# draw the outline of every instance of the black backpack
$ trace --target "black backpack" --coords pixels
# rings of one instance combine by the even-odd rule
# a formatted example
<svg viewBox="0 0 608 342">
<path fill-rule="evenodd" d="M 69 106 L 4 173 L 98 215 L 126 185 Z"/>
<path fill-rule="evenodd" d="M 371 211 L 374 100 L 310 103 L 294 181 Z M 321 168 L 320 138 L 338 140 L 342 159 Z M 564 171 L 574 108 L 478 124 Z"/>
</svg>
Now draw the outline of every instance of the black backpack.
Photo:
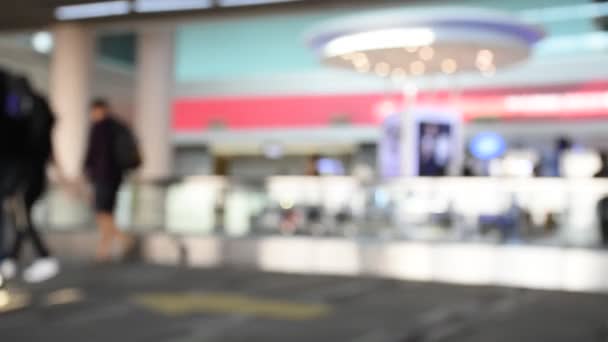
<svg viewBox="0 0 608 342">
<path fill-rule="evenodd" d="M 116 165 L 123 171 L 129 171 L 138 168 L 142 163 L 142 159 L 137 141 L 131 129 L 121 122 L 115 121 L 114 128 L 114 154 Z"/>
</svg>

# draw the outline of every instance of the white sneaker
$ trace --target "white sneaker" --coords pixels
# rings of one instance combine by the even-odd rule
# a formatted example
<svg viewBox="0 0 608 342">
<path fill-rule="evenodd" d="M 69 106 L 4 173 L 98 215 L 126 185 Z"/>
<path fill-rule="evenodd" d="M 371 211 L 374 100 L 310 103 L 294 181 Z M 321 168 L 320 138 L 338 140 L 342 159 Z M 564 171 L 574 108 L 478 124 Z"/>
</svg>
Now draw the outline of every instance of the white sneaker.
<svg viewBox="0 0 608 342">
<path fill-rule="evenodd" d="M 5 280 L 9 280 L 15 278 L 17 274 L 17 266 L 16 262 L 12 259 L 5 259 L 0 265 L 0 272 L 5 279 Z"/>
<path fill-rule="evenodd" d="M 59 272 L 60 267 L 58 261 L 54 258 L 44 258 L 36 261 L 29 267 L 25 270 L 23 276 L 25 281 L 29 283 L 38 283 L 43 282 L 52 278 L 56 276 Z"/>
</svg>

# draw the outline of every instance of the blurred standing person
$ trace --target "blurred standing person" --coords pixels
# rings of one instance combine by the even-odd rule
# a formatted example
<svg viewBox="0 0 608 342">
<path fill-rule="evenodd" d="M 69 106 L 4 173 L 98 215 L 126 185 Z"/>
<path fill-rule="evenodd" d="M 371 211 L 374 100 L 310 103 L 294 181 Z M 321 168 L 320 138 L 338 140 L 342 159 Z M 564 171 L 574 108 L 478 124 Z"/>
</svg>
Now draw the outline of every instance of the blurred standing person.
<svg viewBox="0 0 608 342">
<path fill-rule="evenodd" d="M 602 244 L 604 247 L 608 246 L 608 197 L 604 197 L 599 200 L 597 208 L 597 213 L 600 227 L 600 231 L 602 239 Z M 608 152 L 601 152 L 600 155 L 601 163 L 601 167 L 599 171 L 593 176 L 596 178 L 608 178 Z"/>
<path fill-rule="evenodd" d="M 600 168 L 594 176 L 596 178 L 608 178 L 608 152 L 601 152 L 599 155 L 601 164 Z"/>
<path fill-rule="evenodd" d="M 114 211 L 116 204 L 118 191 L 123 179 L 124 173 L 131 167 L 125 166 L 121 159 L 121 150 L 126 151 L 129 147 L 122 146 L 124 139 L 125 126 L 112 117 L 110 105 L 105 99 L 97 99 L 91 103 L 91 114 L 93 125 L 90 132 L 87 152 L 85 162 L 85 171 L 93 186 L 94 192 L 94 201 L 96 224 L 101 234 L 96 253 L 96 261 L 101 263 L 110 261 L 112 245 L 117 239 L 122 245 L 122 253 L 128 253 L 133 245 L 133 239 L 118 228 L 115 222 Z"/>
<path fill-rule="evenodd" d="M 563 136 L 557 139 L 555 143 L 555 148 L 554 155 L 551 162 L 551 166 L 552 170 L 551 171 L 550 176 L 563 177 L 562 170 L 562 161 L 565 153 L 572 149 L 573 143 L 570 138 Z"/>
</svg>

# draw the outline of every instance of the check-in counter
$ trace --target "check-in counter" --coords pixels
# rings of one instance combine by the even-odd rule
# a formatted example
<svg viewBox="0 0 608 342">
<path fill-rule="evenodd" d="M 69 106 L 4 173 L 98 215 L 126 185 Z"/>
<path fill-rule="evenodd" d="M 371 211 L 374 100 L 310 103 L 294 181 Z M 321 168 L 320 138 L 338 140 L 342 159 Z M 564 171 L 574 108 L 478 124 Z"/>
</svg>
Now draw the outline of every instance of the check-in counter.
<svg viewBox="0 0 608 342">
<path fill-rule="evenodd" d="M 188 178 L 178 183 L 169 186 L 165 203 L 166 209 L 166 230 L 171 233 L 192 234 L 209 234 L 213 233 L 215 228 L 218 224 L 217 220 L 216 209 L 219 206 L 223 206 L 225 200 L 224 195 L 225 190 L 228 184 L 224 177 L 201 176 Z"/>
<path fill-rule="evenodd" d="M 355 199 L 354 197 L 360 190 L 359 182 L 353 177 L 342 176 L 309 177 L 287 176 L 282 177 L 268 177 L 266 184 L 267 192 L 270 200 L 285 206 L 318 206 L 328 213 L 334 214 L 345 208 L 351 208 Z"/>
<path fill-rule="evenodd" d="M 450 177 L 428 178 L 403 178 L 372 186 L 363 186 L 355 177 L 312 177 L 284 176 L 270 177 L 254 186 L 221 177 L 203 176 L 187 178 L 166 185 L 160 193 L 151 193 L 140 185 L 124 185 L 118 200 L 117 217 L 121 226 L 134 227 L 142 232 L 161 229 L 176 234 L 208 234 L 221 233 L 231 237 L 240 237 L 260 233 L 264 235 L 281 233 L 276 217 L 284 214 L 282 210 L 295 208 L 309 214 L 316 209 L 321 222 L 335 236 L 353 236 L 337 227 L 340 215 L 346 213 L 350 231 L 354 225 L 358 231 L 368 236 L 380 236 L 391 239 L 459 241 L 483 241 L 487 233 L 482 226 L 482 218 L 507 216 L 516 208 L 520 216 L 525 215 L 527 221 L 514 222 L 516 240 L 520 242 L 577 246 L 595 246 L 600 240 L 597 218 L 597 202 L 608 194 L 608 180 L 596 179 L 532 178 L 456 178 Z M 67 226 L 61 218 L 84 212 L 64 209 L 63 198 L 52 192 L 36 219 L 40 225 L 61 228 Z M 269 213 L 271 224 L 261 228 L 257 226 L 263 212 Z M 83 218 L 79 228 L 91 227 L 92 221 Z M 152 222 L 156 227 L 148 230 L 146 222 Z M 305 229 L 298 233 L 305 234 L 311 233 Z"/>
<path fill-rule="evenodd" d="M 598 235 L 596 207 L 599 200 L 608 194 L 608 181 L 597 179 L 529 178 L 448 178 L 411 178 L 395 180 L 383 186 L 395 204 L 396 225 L 402 227 L 423 226 L 433 214 L 450 213 L 459 217 L 465 226 L 476 226 L 481 215 L 499 215 L 508 212 L 514 205 L 523 210 L 529 215 L 533 225 L 541 226 L 550 215 L 557 218 L 557 238 L 560 242 L 572 245 L 588 245 L 598 242 Z"/>
</svg>

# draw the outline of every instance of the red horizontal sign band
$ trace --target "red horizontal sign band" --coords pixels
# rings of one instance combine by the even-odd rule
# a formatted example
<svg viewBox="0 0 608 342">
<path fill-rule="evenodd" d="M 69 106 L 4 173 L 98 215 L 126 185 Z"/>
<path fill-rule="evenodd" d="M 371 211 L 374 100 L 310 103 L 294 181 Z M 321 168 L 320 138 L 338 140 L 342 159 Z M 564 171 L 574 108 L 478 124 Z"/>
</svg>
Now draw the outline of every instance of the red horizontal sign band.
<svg viewBox="0 0 608 342">
<path fill-rule="evenodd" d="M 238 130 L 259 129 L 302 128 L 327 127 L 333 124 L 347 124 L 359 126 L 376 126 L 384 119 L 380 107 L 388 100 L 397 103 L 402 103 L 403 97 L 397 93 L 392 94 L 350 94 L 242 97 L 192 98 L 177 98 L 173 104 L 173 127 L 176 132 L 192 132 L 205 130 L 217 126 Z M 418 103 L 455 106 L 460 109 L 465 120 L 471 120 L 491 118 L 509 120 L 550 118 L 559 119 L 608 118 L 608 82 L 592 82 L 577 85 L 519 89 L 481 90 L 466 91 L 456 96 L 445 92 L 419 94 Z"/>
</svg>

